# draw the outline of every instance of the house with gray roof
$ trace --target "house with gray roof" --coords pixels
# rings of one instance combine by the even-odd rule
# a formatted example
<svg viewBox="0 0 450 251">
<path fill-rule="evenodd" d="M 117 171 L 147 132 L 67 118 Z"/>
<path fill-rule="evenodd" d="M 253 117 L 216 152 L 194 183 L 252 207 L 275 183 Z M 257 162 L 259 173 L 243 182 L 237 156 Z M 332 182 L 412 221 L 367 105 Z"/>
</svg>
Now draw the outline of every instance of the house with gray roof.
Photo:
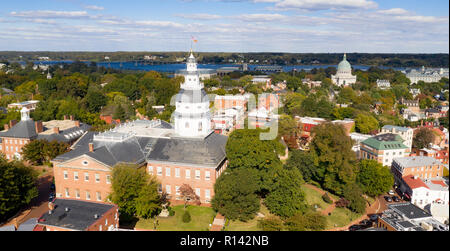
<svg viewBox="0 0 450 251">
<path fill-rule="evenodd" d="M 4 153 L 7 159 L 10 160 L 15 158 L 20 159 L 22 158 L 21 153 L 23 146 L 34 140 L 39 140 L 56 141 L 66 143 L 70 145 L 80 138 L 85 133 L 92 127 L 88 125 L 75 120 L 55 120 L 46 122 L 36 121 L 30 118 L 29 113 L 30 111 L 24 106 L 21 111 L 21 122 L 12 121 L 8 124 L 4 126 L 5 130 L 0 133 L 0 152 Z"/>
</svg>

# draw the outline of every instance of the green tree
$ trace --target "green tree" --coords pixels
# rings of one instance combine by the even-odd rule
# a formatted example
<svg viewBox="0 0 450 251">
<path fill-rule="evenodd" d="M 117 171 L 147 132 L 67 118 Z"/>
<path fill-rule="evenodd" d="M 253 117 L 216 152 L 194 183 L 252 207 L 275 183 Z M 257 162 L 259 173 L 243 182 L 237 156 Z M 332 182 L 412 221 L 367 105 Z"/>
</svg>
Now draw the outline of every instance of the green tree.
<svg viewBox="0 0 450 251">
<path fill-rule="evenodd" d="M 355 119 L 355 126 L 358 132 L 365 134 L 371 133 L 370 132 L 378 129 L 379 128 L 379 124 L 377 120 L 373 116 L 360 113 L 360 114 L 357 115 Z"/>
<path fill-rule="evenodd" d="M 102 107 L 106 105 L 107 103 L 107 98 L 102 92 L 93 90 L 89 90 L 85 98 L 85 104 L 89 112 L 95 113 L 100 111 Z"/>
<path fill-rule="evenodd" d="M 320 183 L 322 187 L 337 194 L 343 194 L 343 188 L 349 184 L 355 182 L 356 174 L 356 157 L 352 149 L 353 144 L 351 139 L 347 136 L 343 127 L 332 123 L 323 123 L 313 129 L 314 137 L 310 145 L 310 150 L 318 158 L 315 180 Z"/>
<path fill-rule="evenodd" d="M 123 107 L 119 104 L 115 110 L 113 117 L 113 119 L 121 119 L 119 120 L 124 121 L 128 118 L 127 117 L 126 113 Z"/>
<path fill-rule="evenodd" d="M 284 223 L 279 217 L 275 216 L 269 216 L 258 220 L 258 227 L 263 231 L 283 231 L 285 228 Z"/>
<path fill-rule="evenodd" d="M 327 221 L 325 217 L 319 213 L 317 212 L 313 212 L 309 211 L 305 213 L 300 212 L 292 216 L 285 221 L 286 228 L 290 231 L 320 231 L 325 229 Z"/>
<path fill-rule="evenodd" d="M 238 219 L 242 221 L 246 221 L 254 218 L 260 207 L 260 201 L 256 193 L 259 189 L 258 182 L 258 176 L 256 170 L 246 169 L 237 169 L 233 170 L 227 170 L 218 178 L 214 186 L 214 190 L 215 194 L 212 200 L 212 207 L 227 218 L 233 220 Z"/>
<path fill-rule="evenodd" d="M 157 190 L 159 183 L 154 176 L 149 176 L 145 184 L 141 188 L 137 198 L 135 199 L 136 215 L 145 219 L 151 218 L 155 216 L 160 212 L 161 208 L 161 197 Z"/>
<path fill-rule="evenodd" d="M 285 165 L 287 169 L 298 169 L 302 175 L 304 180 L 308 182 L 312 180 L 317 174 L 316 175 L 316 170 L 318 162 L 317 156 L 315 156 L 313 152 L 308 152 L 300 150 L 292 150 L 289 155 L 289 157 Z"/>
<path fill-rule="evenodd" d="M 355 183 L 351 183 L 346 186 L 343 190 L 343 194 L 344 198 L 350 202 L 349 206 L 347 207 L 352 211 L 358 213 L 362 213 L 364 212 L 366 207 L 366 203 L 363 197 L 362 196 L 362 190 L 359 185 Z"/>
<path fill-rule="evenodd" d="M 34 198 L 38 195 L 37 185 L 37 173 L 31 167 L 27 167 L 19 162 L 9 162 L 5 160 L 4 156 L 0 156 L 0 223 L 13 215 L 23 206 L 28 204 Z"/>
<path fill-rule="evenodd" d="M 304 201 L 305 197 L 304 193 L 301 188 L 301 186 L 304 182 L 300 172 L 296 169 L 284 169 L 280 168 L 275 174 L 275 178 L 276 182 L 274 185 L 274 189 L 268 194 L 264 201 L 265 204 L 271 213 L 278 215 L 285 218 L 293 215 L 299 211 L 302 211 L 305 207 L 305 203 Z"/>
<path fill-rule="evenodd" d="M 27 144 L 22 148 L 23 156 L 24 159 L 36 165 L 40 165 L 44 163 L 50 161 L 56 157 L 68 151 L 69 145 L 65 143 L 56 141 L 49 142 L 43 138 L 38 140 L 34 140 Z"/>
<path fill-rule="evenodd" d="M 278 140 L 268 141 L 270 140 L 260 140 L 260 134 L 264 132 L 260 129 L 250 130 L 251 129 L 234 130 L 230 135 L 227 142 L 226 149 L 227 157 L 229 162 L 227 167 L 230 169 L 237 169 L 241 168 L 257 170 L 260 188 L 258 190 L 264 193 L 270 192 L 273 182 L 273 172 L 282 166 L 281 162 L 277 154 L 280 150 L 280 144 Z"/>
<path fill-rule="evenodd" d="M 118 165 L 113 168 L 111 183 L 111 193 L 109 197 L 112 202 L 118 205 L 121 219 L 127 222 L 137 216 L 146 217 L 150 217 L 156 214 L 158 209 L 160 209 L 158 200 L 160 199 L 156 189 L 159 184 L 146 173 L 145 169 L 140 169 L 136 166 L 132 165 Z"/>
<path fill-rule="evenodd" d="M 390 190 L 394 184 L 394 178 L 392 174 L 389 169 L 381 164 L 374 160 L 362 160 L 359 164 L 359 171 L 357 177 L 357 181 L 365 194 L 374 197 L 382 194 Z"/>
</svg>

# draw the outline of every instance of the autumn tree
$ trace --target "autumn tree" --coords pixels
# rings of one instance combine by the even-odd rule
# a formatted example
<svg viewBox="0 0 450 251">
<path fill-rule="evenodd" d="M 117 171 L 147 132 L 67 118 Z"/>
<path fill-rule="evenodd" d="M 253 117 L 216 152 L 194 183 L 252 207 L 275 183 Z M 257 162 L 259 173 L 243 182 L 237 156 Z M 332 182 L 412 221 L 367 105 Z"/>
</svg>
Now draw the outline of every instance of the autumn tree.
<svg viewBox="0 0 450 251">
<path fill-rule="evenodd" d="M 423 127 L 416 130 L 413 139 L 413 145 L 412 143 L 413 148 L 420 149 L 429 147 L 429 146 L 433 141 L 434 143 L 435 137 L 436 137 L 434 133 L 431 129 L 424 127 Z"/>
<path fill-rule="evenodd" d="M 185 209 L 186 207 L 188 202 L 192 202 L 198 205 L 200 204 L 200 199 L 198 195 L 197 195 L 192 187 L 186 184 L 183 184 L 179 189 L 180 194 L 184 201 L 185 201 L 184 206 Z"/>
</svg>

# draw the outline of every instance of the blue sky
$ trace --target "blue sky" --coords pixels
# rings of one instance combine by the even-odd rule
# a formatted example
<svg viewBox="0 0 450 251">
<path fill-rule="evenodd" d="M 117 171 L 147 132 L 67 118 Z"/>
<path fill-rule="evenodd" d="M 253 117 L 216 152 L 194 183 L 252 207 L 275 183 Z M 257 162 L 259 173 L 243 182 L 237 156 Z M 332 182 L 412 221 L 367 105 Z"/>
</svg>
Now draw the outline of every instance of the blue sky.
<svg viewBox="0 0 450 251">
<path fill-rule="evenodd" d="M 194 47 L 195 51 L 258 52 L 340 53 L 345 52 L 388 53 L 449 53 L 449 2 L 445 0 L 265 0 L 166 0 L 162 1 L 148 0 L 22 0 L 20 1 L 3 1 L 0 11 L 0 50 L 55 51 L 189 51 L 192 35 L 199 40 Z"/>
</svg>

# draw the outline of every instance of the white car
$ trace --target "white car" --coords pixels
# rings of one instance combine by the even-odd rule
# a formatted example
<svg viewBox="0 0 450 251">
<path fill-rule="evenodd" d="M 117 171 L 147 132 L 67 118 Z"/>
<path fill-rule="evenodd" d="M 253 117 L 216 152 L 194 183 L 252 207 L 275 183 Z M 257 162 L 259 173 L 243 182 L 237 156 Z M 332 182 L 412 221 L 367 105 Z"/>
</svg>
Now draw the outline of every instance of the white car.
<svg viewBox="0 0 450 251">
<path fill-rule="evenodd" d="M 392 190 L 391 190 L 387 193 L 390 195 L 395 195 L 394 191 Z"/>
</svg>

